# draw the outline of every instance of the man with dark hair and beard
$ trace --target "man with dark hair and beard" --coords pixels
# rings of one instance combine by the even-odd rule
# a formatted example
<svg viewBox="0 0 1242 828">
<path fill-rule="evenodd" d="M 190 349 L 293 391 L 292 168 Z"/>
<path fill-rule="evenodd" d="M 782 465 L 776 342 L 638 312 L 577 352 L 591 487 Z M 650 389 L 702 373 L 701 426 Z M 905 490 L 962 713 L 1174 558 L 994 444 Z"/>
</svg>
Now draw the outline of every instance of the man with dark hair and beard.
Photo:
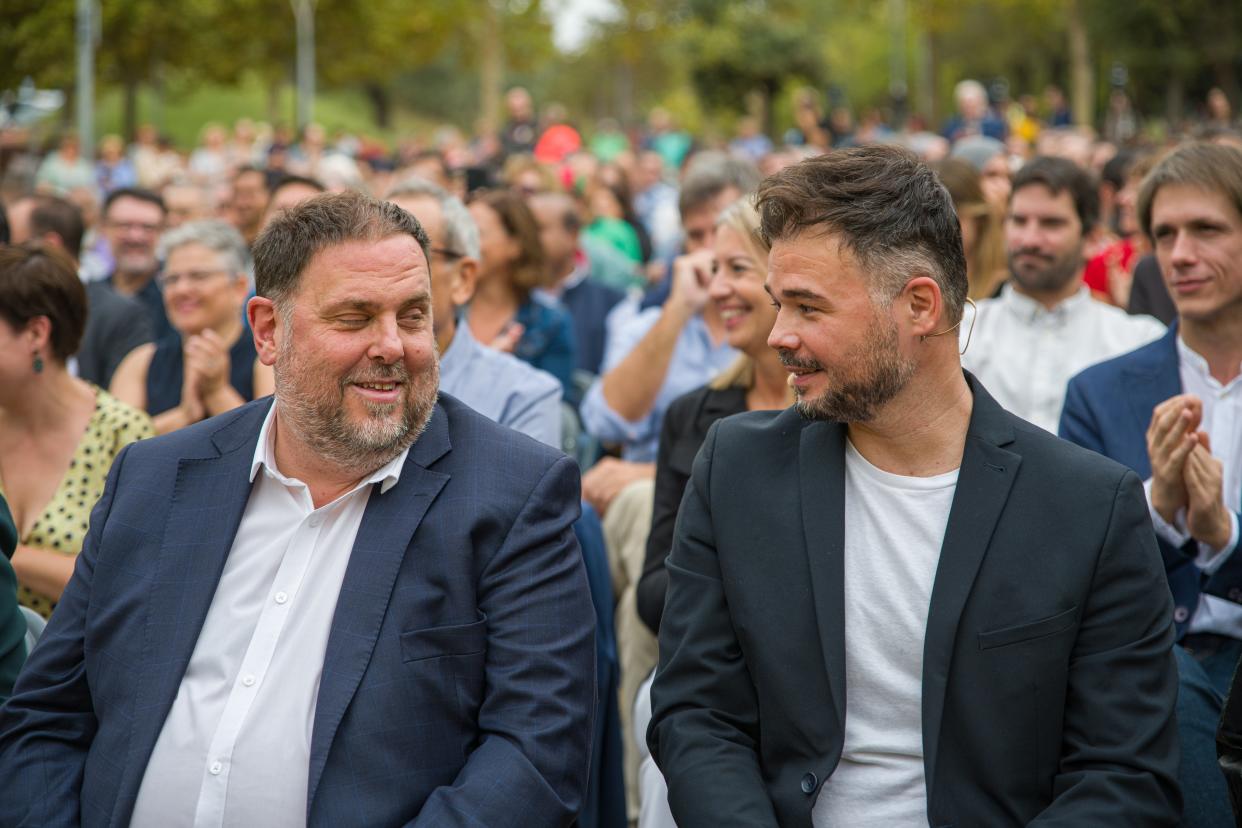
<svg viewBox="0 0 1242 828">
<path fill-rule="evenodd" d="M 955 335 L 967 293 L 966 265 L 951 198 L 929 169 L 902 149 L 876 146 L 838 151 L 782 170 L 765 181 L 757 194 L 763 233 L 772 241 L 767 288 L 779 310 L 769 341 L 787 366 L 799 403 L 784 412 L 751 412 L 717 421 L 707 434 L 682 501 L 671 553 L 648 743 L 668 782 L 670 807 L 680 828 L 706 826 L 1079 825 L 1173 826 L 1179 822 L 1172 606 L 1138 476 L 1120 465 L 1061 440 L 1005 411 L 961 365 Z"/>
<path fill-rule="evenodd" d="M 1085 266 L 1084 239 L 1098 221 L 1098 191 L 1090 174 L 1066 159 L 1042 156 L 1027 163 L 1015 176 L 1004 226 L 1010 275 L 998 298 L 980 301 L 973 320 L 969 314 L 961 327 L 962 360 L 1007 410 L 1055 434 L 1069 379 L 1084 369 L 1162 337 L 1166 328 L 1152 317 L 1128 315 L 1124 310 L 1094 300 L 1081 278 Z"/>
<path fill-rule="evenodd" d="M 0 806 L 2 825 L 567 825 L 581 809 L 588 771 L 594 702 L 594 611 L 572 525 L 578 514 L 579 477 L 573 462 L 545 445 L 495 424 L 446 395 L 439 395 L 426 233 L 409 213 L 359 193 L 316 197 L 275 217 L 254 244 L 257 294 L 247 308 L 260 360 L 274 366 L 276 394 L 166 436 L 137 443 L 116 458 L 72 580 L 0 719 L 0 770 L 11 785 Z"/>
</svg>

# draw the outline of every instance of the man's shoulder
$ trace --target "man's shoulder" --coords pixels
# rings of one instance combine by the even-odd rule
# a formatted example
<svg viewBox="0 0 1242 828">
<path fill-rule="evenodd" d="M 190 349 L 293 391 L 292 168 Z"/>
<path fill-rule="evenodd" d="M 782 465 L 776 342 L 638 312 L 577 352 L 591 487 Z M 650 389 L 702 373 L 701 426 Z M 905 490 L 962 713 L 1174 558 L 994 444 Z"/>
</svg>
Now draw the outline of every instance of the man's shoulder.
<svg viewBox="0 0 1242 828">
<path fill-rule="evenodd" d="M 1146 343 L 1159 338 L 1165 334 L 1167 330 L 1163 323 L 1153 317 L 1143 314 L 1130 314 L 1125 309 L 1092 299 L 1088 307 L 1093 310 L 1094 324 L 1111 329 L 1118 335 L 1136 343 Z"/>
<path fill-rule="evenodd" d="M 255 441 L 272 400 L 270 396 L 249 402 L 235 409 L 166 434 L 160 435 L 134 443 L 130 451 L 131 460 L 144 463 L 188 459 L 202 459 L 212 457 L 245 444 L 249 437 Z"/>
<path fill-rule="evenodd" d="M 450 393 L 442 391 L 437 402 L 446 417 L 452 454 L 474 458 L 481 456 L 497 457 L 503 454 L 506 471 L 518 473 L 526 466 L 543 470 L 565 455 L 556 449 L 502 424 L 480 413 Z M 559 383 L 552 379 L 555 386 L 559 390 Z M 495 472 L 494 466 L 485 471 Z"/>
<path fill-rule="evenodd" d="M 560 391 L 560 383 L 555 377 L 508 353 L 484 346 L 479 346 L 474 349 L 470 375 L 464 378 L 471 383 L 474 395 L 485 396 L 493 395 L 506 399 L 517 397 L 528 399 L 540 398 Z M 466 389 L 448 388 L 448 394 L 462 398 L 472 395 L 465 393 Z"/>
<path fill-rule="evenodd" d="M 783 410 L 746 411 L 722 418 L 715 427 L 717 431 L 716 443 L 718 447 L 765 454 L 782 445 L 798 445 L 801 430 L 811 422 L 801 416 L 794 406 Z"/>
<path fill-rule="evenodd" d="M 1073 443 L 1005 411 L 1014 432 L 1014 441 L 1004 448 L 1022 457 L 1022 469 L 1018 471 L 1057 481 L 1043 490 L 1049 495 L 1072 496 L 1075 491 L 1103 486 L 1115 489 L 1122 477 L 1131 472 L 1129 468 L 1103 455 Z"/>
<path fill-rule="evenodd" d="M 1070 385 L 1077 387 L 1081 390 L 1114 388 L 1129 372 L 1149 373 L 1167 365 L 1176 367 L 1175 330 L 1167 330 L 1164 335 L 1119 355 L 1090 366 L 1071 378 Z"/>
</svg>

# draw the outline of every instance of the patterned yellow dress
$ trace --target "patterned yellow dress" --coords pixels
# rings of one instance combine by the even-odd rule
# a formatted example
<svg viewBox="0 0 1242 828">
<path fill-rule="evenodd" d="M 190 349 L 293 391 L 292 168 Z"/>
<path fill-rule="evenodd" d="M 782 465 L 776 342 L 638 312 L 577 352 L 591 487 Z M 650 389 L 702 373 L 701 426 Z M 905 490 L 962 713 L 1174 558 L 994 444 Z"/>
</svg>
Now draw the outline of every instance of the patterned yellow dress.
<svg viewBox="0 0 1242 828">
<path fill-rule="evenodd" d="M 46 549 L 74 557 L 80 552 L 87 533 L 90 512 L 103 492 L 107 475 L 113 460 L 127 444 L 155 435 L 148 415 L 122 402 L 103 390 L 93 386 L 96 393 L 96 406 L 83 438 L 78 445 L 67 472 L 46 508 L 20 542 L 24 545 Z M 56 605 L 54 600 L 20 585 L 18 592 L 19 602 L 47 618 Z M 4 489 L 0 481 L 0 495 Z"/>
</svg>

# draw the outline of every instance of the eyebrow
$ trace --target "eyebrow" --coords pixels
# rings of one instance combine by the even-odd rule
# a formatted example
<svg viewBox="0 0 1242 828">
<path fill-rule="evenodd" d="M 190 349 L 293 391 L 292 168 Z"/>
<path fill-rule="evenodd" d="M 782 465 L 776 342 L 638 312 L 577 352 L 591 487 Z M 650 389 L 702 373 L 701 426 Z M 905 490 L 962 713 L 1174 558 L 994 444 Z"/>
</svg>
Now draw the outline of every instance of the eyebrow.
<svg viewBox="0 0 1242 828">
<path fill-rule="evenodd" d="M 781 298 L 788 300 L 796 300 L 800 299 L 824 302 L 824 297 L 810 290 L 804 289 L 787 289 L 782 292 Z M 767 283 L 763 285 L 765 290 L 772 298 L 777 298 Z"/>
<path fill-rule="evenodd" d="M 353 310 L 370 312 L 375 310 L 380 306 L 376 303 L 358 299 L 346 299 L 323 308 L 322 313 L 326 315 L 346 310 Z M 423 291 L 410 297 L 400 305 L 400 310 L 416 307 L 424 308 L 430 305 L 430 292 Z"/>
</svg>

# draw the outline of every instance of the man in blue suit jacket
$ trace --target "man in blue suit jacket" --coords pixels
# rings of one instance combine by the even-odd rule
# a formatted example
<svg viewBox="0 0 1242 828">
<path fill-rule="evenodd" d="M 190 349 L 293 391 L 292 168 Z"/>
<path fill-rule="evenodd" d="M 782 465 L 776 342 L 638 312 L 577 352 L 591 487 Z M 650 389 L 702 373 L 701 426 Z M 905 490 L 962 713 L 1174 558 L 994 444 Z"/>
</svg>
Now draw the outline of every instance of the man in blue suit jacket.
<svg viewBox="0 0 1242 828">
<path fill-rule="evenodd" d="M 1139 197 L 1140 222 L 1150 239 L 1179 316 L 1164 338 L 1084 371 L 1069 382 L 1060 427 L 1061 436 L 1130 466 L 1143 478 L 1172 593 L 1181 646 L 1177 648 L 1180 686 L 1177 714 L 1182 748 L 1181 780 L 1185 796 L 1185 825 L 1233 825 L 1222 777 L 1216 769 L 1215 733 L 1223 699 L 1242 650 L 1242 555 L 1237 554 L 1242 475 L 1242 380 L 1242 152 L 1226 146 L 1187 144 L 1167 155 L 1144 181 Z"/>
<path fill-rule="evenodd" d="M 71 583 L 0 719 L 0 767 L 8 784 L 0 809 L 4 826 L 287 825 L 337 826 L 568 825 L 580 809 L 589 763 L 594 694 L 594 614 L 573 530 L 580 496 L 576 466 L 554 450 L 493 423 L 437 390 L 425 233 L 405 211 L 355 193 L 319 197 L 278 217 L 255 245 L 258 296 L 248 310 L 260 357 L 276 367 L 277 396 L 126 450 L 115 462 Z"/>
</svg>

